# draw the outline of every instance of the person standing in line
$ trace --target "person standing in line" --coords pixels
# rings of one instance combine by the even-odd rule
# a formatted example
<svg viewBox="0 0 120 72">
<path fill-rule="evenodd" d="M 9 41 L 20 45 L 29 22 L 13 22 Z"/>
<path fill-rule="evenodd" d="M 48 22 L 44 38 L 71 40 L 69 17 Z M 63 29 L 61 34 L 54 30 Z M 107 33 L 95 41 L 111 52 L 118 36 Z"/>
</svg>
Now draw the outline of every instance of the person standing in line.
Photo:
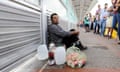
<svg viewBox="0 0 120 72">
<path fill-rule="evenodd" d="M 108 14 L 107 10 L 108 6 L 108 4 L 106 2 L 104 5 L 104 9 L 101 9 L 100 18 L 100 24 L 101 22 L 100 27 L 101 28 L 100 35 L 103 36 L 104 36 L 104 34 L 106 26 L 106 22 Z"/>
<path fill-rule="evenodd" d="M 90 25 L 89 29 L 92 30 L 93 30 L 93 26 L 92 19 L 92 14 L 90 13 L 87 15 L 89 16 L 90 24 L 88 25 Z"/>
<path fill-rule="evenodd" d="M 110 0 L 112 1 L 114 14 L 113 15 L 113 21 L 112 25 L 114 25 L 112 27 L 116 30 L 118 31 L 118 37 L 119 41 L 118 39 L 118 44 L 120 44 L 120 0 Z M 116 28 L 116 24 L 118 23 L 118 28 Z"/>
<path fill-rule="evenodd" d="M 107 37 L 110 39 L 112 35 L 112 26 L 113 14 L 113 10 L 112 12 L 113 7 L 111 6 L 112 7 L 108 8 L 108 15 L 106 23 L 106 28 L 108 29 L 107 33 Z"/>
<path fill-rule="evenodd" d="M 84 19 L 85 31 L 87 32 L 91 31 L 89 29 L 90 20 L 88 14 L 86 14 L 86 17 L 85 15 Z"/>
<path fill-rule="evenodd" d="M 102 6 L 98 5 L 98 10 L 96 12 L 96 17 L 95 15 L 96 18 L 94 28 L 94 33 L 95 33 L 99 34 L 100 28 L 100 17 L 101 7 Z M 97 28 L 97 32 L 96 30 Z"/>
<path fill-rule="evenodd" d="M 92 16 L 91 23 L 91 30 L 94 30 L 94 22 L 95 16 Z"/>
</svg>

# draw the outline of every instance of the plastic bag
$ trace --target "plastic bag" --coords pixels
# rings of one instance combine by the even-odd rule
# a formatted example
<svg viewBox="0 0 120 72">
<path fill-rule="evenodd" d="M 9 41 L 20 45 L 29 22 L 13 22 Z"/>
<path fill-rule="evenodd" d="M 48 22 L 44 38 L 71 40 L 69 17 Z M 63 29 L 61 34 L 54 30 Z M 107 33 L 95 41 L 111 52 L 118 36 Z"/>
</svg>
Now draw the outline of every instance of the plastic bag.
<svg viewBox="0 0 120 72">
<path fill-rule="evenodd" d="M 86 63 L 87 59 L 86 55 L 82 52 L 81 53 L 80 49 L 74 46 L 71 47 L 67 49 L 66 57 L 67 65 L 73 68 L 80 68 Z"/>
</svg>

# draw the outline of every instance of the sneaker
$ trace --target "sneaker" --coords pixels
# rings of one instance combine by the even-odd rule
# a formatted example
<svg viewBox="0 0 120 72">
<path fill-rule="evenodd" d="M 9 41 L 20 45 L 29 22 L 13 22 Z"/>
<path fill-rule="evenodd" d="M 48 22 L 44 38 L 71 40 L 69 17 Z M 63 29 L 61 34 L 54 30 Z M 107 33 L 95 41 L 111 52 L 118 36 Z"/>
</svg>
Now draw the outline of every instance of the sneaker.
<svg viewBox="0 0 120 72">
<path fill-rule="evenodd" d="M 96 32 L 92 32 L 95 34 L 96 34 Z"/>
<path fill-rule="evenodd" d="M 86 46 L 82 48 L 80 48 L 80 50 L 84 50 L 88 49 Z"/>
<path fill-rule="evenodd" d="M 107 39 L 112 39 L 111 35 L 107 37 L 109 38 Z"/>
<path fill-rule="evenodd" d="M 48 60 L 48 65 L 53 66 L 51 65 L 55 65 L 55 60 Z"/>
<path fill-rule="evenodd" d="M 87 48 L 87 47 L 82 45 L 80 41 L 77 41 L 75 44 L 75 46 L 79 48 L 81 50 L 86 50 Z"/>
<path fill-rule="evenodd" d="M 86 45 L 85 47 L 75 46 L 77 47 L 81 50 L 87 50 L 87 49 Z"/>
<path fill-rule="evenodd" d="M 118 42 L 119 46 L 120 44 L 120 39 Z"/>
</svg>

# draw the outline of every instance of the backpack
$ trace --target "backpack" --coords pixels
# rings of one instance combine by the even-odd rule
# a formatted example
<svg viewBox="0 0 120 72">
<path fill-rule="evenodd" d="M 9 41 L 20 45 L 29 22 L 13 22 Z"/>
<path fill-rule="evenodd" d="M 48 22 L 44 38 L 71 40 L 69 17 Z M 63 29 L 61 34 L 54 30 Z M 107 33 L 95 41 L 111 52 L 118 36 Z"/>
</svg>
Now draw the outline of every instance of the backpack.
<svg viewBox="0 0 120 72">
<path fill-rule="evenodd" d="M 72 47 L 71 45 L 71 47 L 67 49 L 66 56 L 66 61 L 68 66 L 72 68 L 80 68 L 84 65 L 86 64 L 87 59 L 86 55 L 82 52 L 81 52 L 79 48 L 78 48 L 73 45 Z"/>
</svg>

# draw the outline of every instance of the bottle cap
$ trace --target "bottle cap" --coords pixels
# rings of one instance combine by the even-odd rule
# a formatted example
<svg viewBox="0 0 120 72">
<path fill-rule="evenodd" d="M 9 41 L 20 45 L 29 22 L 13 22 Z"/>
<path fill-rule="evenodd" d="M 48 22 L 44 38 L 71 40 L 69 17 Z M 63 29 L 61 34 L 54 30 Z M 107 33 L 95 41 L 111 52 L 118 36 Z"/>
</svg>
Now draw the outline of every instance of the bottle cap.
<svg viewBox="0 0 120 72">
<path fill-rule="evenodd" d="M 50 43 L 49 48 L 52 49 L 50 48 L 55 48 L 55 44 L 54 43 Z"/>
</svg>

